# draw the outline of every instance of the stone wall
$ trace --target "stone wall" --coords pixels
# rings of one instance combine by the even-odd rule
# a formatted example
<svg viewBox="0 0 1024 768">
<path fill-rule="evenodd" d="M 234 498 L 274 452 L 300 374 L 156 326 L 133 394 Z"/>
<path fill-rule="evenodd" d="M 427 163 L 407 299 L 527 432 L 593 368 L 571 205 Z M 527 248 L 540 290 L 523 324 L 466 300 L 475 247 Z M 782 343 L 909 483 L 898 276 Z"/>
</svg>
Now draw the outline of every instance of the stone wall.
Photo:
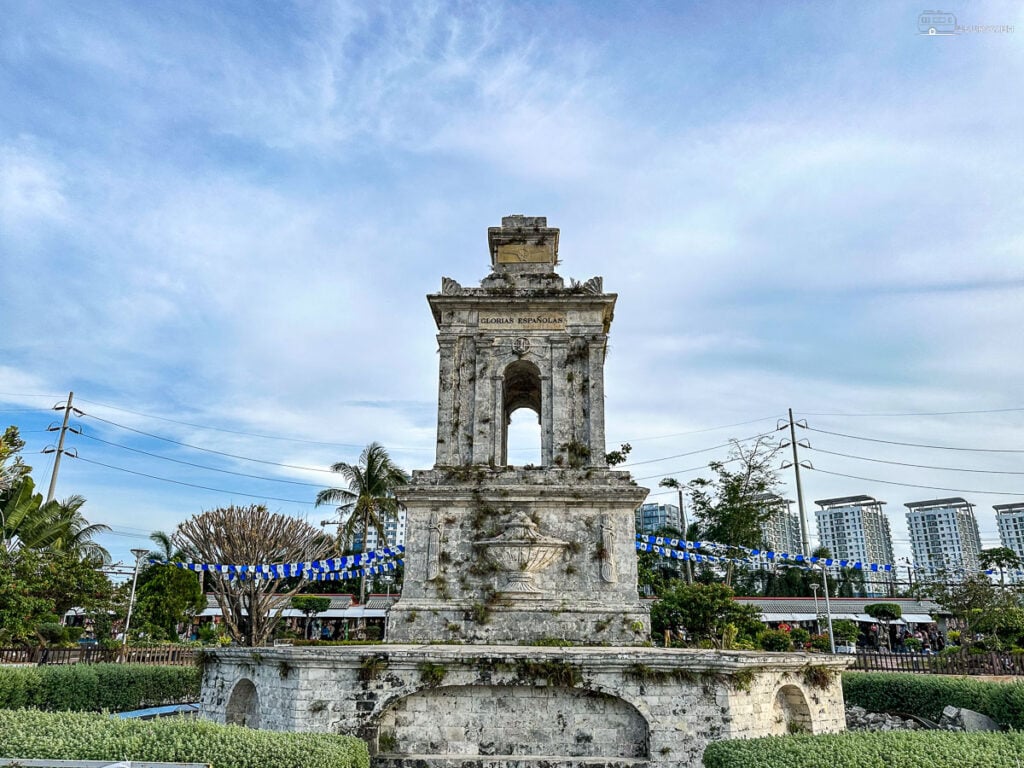
<svg viewBox="0 0 1024 768">
<path fill-rule="evenodd" d="M 838 672 L 849 659 L 816 655 L 689 651 L 684 649 L 570 648 L 491 646 L 351 646 L 327 648 L 225 649 L 209 653 L 201 703 L 204 716 L 224 723 L 241 711 L 249 721 L 273 730 L 343 732 L 362 736 L 381 757 L 379 764 L 411 766 L 424 756 L 451 761 L 478 758 L 509 765 L 550 758 L 640 763 L 670 767 L 697 765 L 709 741 L 802 731 L 821 733 L 843 730 L 845 719 Z"/>
<path fill-rule="evenodd" d="M 637 569 L 633 511 L 648 491 L 631 482 L 628 473 L 601 469 L 491 469 L 484 466 L 418 471 L 400 496 L 407 508 L 406 569 L 402 596 L 389 613 L 387 638 L 391 642 L 531 643 L 550 638 L 581 644 L 639 645 L 649 637 L 649 617 L 636 592 Z M 533 530 L 513 536 L 534 535 L 540 541 L 558 541 L 551 561 L 535 570 L 518 559 L 502 566 L 487 544 L 507 534 L 508 527 L 524 523 Z M 510 589 L 510 578 L 529 582 Z"/>
</svg>

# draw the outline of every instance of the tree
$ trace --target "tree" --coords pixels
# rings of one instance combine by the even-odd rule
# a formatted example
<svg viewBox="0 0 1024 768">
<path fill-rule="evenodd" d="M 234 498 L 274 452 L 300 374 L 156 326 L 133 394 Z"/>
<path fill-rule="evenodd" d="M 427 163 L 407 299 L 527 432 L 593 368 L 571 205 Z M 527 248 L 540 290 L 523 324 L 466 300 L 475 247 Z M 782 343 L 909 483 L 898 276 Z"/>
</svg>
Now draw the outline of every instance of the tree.
<svg viewBox="0 0 1024 768">
<path fill-rule="evenodd" d="M 85 498 L 76 494 L 54 504 L 53 519 L 59 529 L 59 533 L 49 547 L 55 550 L 73 553 L 82 557 L 100 560 L 101 564 L 108 564 L 111 560 L 109 552 L 95 541 L 96 534 L 111 531 L 110 527 L 104 524 L 90 524 L 81 513 L 81 508 L 85 503 Z"/>
<path fill-rule="evenodd" d="M 886 648 L 891 648 L 889 628 L 889 623 L 898 620 L 902 615 L 902 610 L 899 605 L 891 603 L 876 603 L 864 605 L 864 612 L 876 620 L 883 623 L 885 630 L 884 635 Z"/>
<path fill-rule="evenodd" d="M 979 561 L 984 570 L 997 569 L 999 573 L 1001 587 L 1005 588 L 1005 570 L 1010 569 L 1020 569 L 1022 565 L 1021 558 L 1011 549 L 1007 547 L 996 547 L 980 550 Z"/>
<path fill-rule="evenodd" d="M 772 465 L 779 448 L 770 446 L 766 438 L 759 438 L 752 446 L 746 447 L 734 440 L 729 460 L 712 462 L 708 465 L 717 477 L 713 480 L 698 478 L 688 484 L 691 507 L 700 525 L 703 536 L 710 541 L 736 547 L 756 548 L 763 543 L 762 525 L 772 514 L 771 508 L 763 502 L 765 495 L 773 493 L 779 483 Z M 733 565 L 730 561 L 726 569 L 725 585 L 732 584 Z M 729 557 L 741 556 L 745 554 L 741 548 L 726 552 Z M 738 462 L 738 469 L 732 471 L 727 466 Z"/>
<path fill-rule="evenodd" d="M 26 444 L 20 436 L 17 426 L 8 426 L 0 437 L 0 506 L 4 500 L 4 494 L 20 480 L 31 472 L 31 467 L 25 465 L 20 453 Z"/>
<path fill-rule="evenodd" d="M 961 644 L 966 647 L 972 643 L 976 634 L 989 635 L 995 640 L 1000 630 L 1002 617 L 1015 621 L 1016 617 L 1012 612 L 1020 607 L 1016 595 L 1011 591 L 999 588 L 983 575 L 973 575 L 960 582 L 939 581 L 926 583 L 922 588 L 923 592 L 952 614 L 961 625 Z"/>
<path fill-rule="evenodd" d="M 395 496 L 397 489 L 409 483 L 409 475 L 394 464 L 383 446 L 374 441 L 363 450 L 356 465 L 340 462 L 331 466 L 332 471 L 340 473 L 348 485 L 347 489 L 335 488 L 324 489 L 317 494 L 315 505 L 320 506 L 327 504 L 337 505 L 340 522 L 338 536 L 338 548 L 345 551 L 353 547 L 357 533 L 361 535 L 361 550 L 365 551 L 369 531 L 372 526 L 377 532 L 378 540 L 387 545 L 385 526 L 387 521 L 396 519 L 398 512 L 402 507 Z M 366 587 L 365 574 L 361 580 L 360 601 L 365 603 Z"/>
<path fill-rule="evenodd" d="M 297 518 L 269 512 L 264 505 L 232 506 L 206 511 L 180 524 L 172 539 L 185 555 L 195 562 L 216 564 L 257 565 L 316 560 L 325 556 L 332 548 L 331 542 L 320 530 Z M 302 586 L 302 580 L 289 580 L 287 589 L 283 578 L 259 578 L 231 579 L 228 574 L 212 571 L 207 573 L 208 584 L 212 587 L 230 635 L 239 645 L 260 646 L 270 638 L 291 598 Z"/>
<path fill-rule="evenodd" d="M 666 631 L 686 633 L 695 645 L 702 641 L 721 646 L 722 639 L 728 625 L 734 625 L 740 637 L 753 637 L 763 628 L 759 620 L 760 611 L 755 607 L 742 604 L 733 600 L 734 592 L 724 584 L 688 584 L 677 582 L 671 589 L 667 590 L 651 608 L 652 630 L 657 637 Z"/>
<path fill-rule="evenodd" d="M 72 606 L 87 612 L 109 608 L 113 587 L 99 568 L 99 561 L 80 558 L 72 553 L 59 553 L 24 550 L 14 553 L 0 549 L 0 644 L 12 643 L 30 643 L 40 641 L 37 631 L 40 624 L 52 620 L 52 616 L 62 617 Z"/>
<path fill-rule="evenodd" d="M 86 500 L 77 494 L 65 500 L 44 502 L 41 494 L 35 492 L 35 485 L 31 476 L 25 474 L 4 494 L 0 516 L 3 530 L 1 545 L 9 551 L 14 552 L 24 548 L 38 551 L 69 552 L 82 557 L 96 558 L 109 563 L 109 553 L 93 540 L 97 533 L 111 530 L 109 526 L 89 524 L 80 511 Z"/>
<path fill-rule="evenodd" d="M 331 600 L 329 597 L 325 597 L 313 595 L 296 595 L 291 598 L 291 603 L 292 607 L 304 613 L 306 617 L 306 638 L 314 640 L 320 639 L 317 637 L 310 637 L 309 634 L 311 621 L 314 616 L 327 610 L 330 608 Z"/>
<path fill-rule="evenodd" d="M 199 575 L 187 570 L 155 564 L 148 564 L 139 572 L 135 608 L 132 625 L 155 639 L 175 639 L 180 624 L 190 622 L 191 618 L 207 606 Z M 150 539 L 157 545 L 156 549 L 148 553 L 148 559 L 170 562 L 182 560 L 185 556 L 182 551 L 174 547 L 171 536 L 161 531 L 150 533 Z"/>
</svg>

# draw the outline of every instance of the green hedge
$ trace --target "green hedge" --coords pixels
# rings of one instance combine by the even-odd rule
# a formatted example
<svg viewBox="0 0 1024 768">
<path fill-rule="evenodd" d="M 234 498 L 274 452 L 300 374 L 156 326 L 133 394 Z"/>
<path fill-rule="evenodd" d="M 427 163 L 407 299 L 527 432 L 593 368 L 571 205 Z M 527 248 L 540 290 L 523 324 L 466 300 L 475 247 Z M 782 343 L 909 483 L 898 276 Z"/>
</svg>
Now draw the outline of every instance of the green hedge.
<svg viewBox="0 0 1024 768">
<path fill-rule="evenodd" d="M 76 664 L 60 666 L 26 667 L 0 667 L 0 709 L 34 708 L 51 711 L 125 711 L 168 704 L 197 701 L 200 693 L 201 669 L 193 666 L 185 667 L 113 664 Z"/>
<path fill-rule="evenodd" d="M 1024 733 L 959 733 L 940 731 L 921 732 L 855 732 L 814 736 L 803 735 L 714 742 L 707 747 L 703 759 L 706 768 L 778 768 L 786 766 L 819 766 L 830 768 L 923 768 L 1019 768 L 1024 762 Z"/>
<path fill-rule="evenodd" d="M 0 711 L 0 756 L 28 759 L 107 760 L 210 763 L 215 768 L 369 768 L 367 746 L 357 738 L 330 734 L 282 733 L 219 725 L 205 721 L 182 718 L 168 718 L 148 721 L 122 720 L 92 713 L 48 713 L 30 711 Z"/>
<path fill-rule="evenodd" d="M 1010 683 L 992 682 L 959 677 L 889 673 L 847 673 L 842 678 L 844 697 L 847 705 L 856 705 L 875 712 L 903 712 L 937 720 L 941 717 L 943 708 L 948 705 L 967 708 L 988 715 L 1005 727 L 1024 730 L 1024 683 Z"/>
</svg>

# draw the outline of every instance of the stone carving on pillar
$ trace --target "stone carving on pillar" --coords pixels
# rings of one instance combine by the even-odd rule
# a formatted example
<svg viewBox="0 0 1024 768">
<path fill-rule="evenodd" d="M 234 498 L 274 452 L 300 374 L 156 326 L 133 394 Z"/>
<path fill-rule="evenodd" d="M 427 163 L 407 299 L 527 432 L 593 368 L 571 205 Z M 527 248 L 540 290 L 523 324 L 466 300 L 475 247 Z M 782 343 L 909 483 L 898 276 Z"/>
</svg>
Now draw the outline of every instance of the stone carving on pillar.
<svg viewBox="0 0 1024 768">
<path fill-rule="evenodd" d="M 583 293 L 598 295 L 603 292 L 603 278 L 600 276 L 595 276 L 585 281 L 581 286 Z"/>
<path fill-rule="evenodd" d="M 455 364 L 453 388 L 453 407 L 452 438 L 456 453 L 455 458 L 457 464 L 467 464 L 472 462 L 473 423 L 476 394 L 476 343 L 471 337 L 462 337 L 457 340 L 455 347 Z"/>
<path fill-rule="evenodd" d="M 615 534 L 614 529 L 607 516 L 602 516 L 601 523 L 601 551 L 602 555 L 601 559 L 600 574 L 603 581 L 607 583 L 615 583 L 617 580 L 617 573 L 613 557 L 615 541 Z"/>
<path fill-rule="evenodd" d="M 494 538 L 476 541 L 476 545 L 484 550 L 485 557 L 504 572 L 506 580 L 501 592 L 515 597 L 528 597 L 542 592 L 533 583 L 533 575 L 547 568 L 559 558 L 568 546 L 568 542 L 539 534 L 537 524 L 524 512 L 520 511 L 511 514 L 505 521 L 503 531 Z"/>
<path fill-rule="evenodd" d="M 429 520 L 426 557 L 427 565 L 427 573 L 426 577 L 428 581 L 437 578 L 440 574 L 440 560 L 441 526 L 440 517 L 436 511 L 432 511 Z"/>
<path fill-rule="evenodd" d="M 461 295 L 464 291 L 464 287 L 454 279 L 447 277 L 442 277 L 442 295 Z"/>
</svg>

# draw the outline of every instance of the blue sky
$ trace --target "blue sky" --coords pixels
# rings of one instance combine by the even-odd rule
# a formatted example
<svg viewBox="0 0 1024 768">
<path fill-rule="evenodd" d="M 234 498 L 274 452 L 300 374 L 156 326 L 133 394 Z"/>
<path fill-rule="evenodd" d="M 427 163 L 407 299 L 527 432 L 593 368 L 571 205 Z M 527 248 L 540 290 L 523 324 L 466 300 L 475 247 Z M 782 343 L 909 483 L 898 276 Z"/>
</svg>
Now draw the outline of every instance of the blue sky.
<svg viewBox="0 0 1024 768">
<path fill-rule="evenodd" d="M 816 428 L 898 442 L 1022 450 L 1024 143 L 1024 16 L 1018 4 L 962 2 L 946 7 L 965 25 L 1013 25 L 1014 31 L 929 37 L 916 34 L 920 5 L 898 2 L 846 4 L 550 3 L 8 3 L 0 39 L 0 421 L 22 426 L 41 485 L 49 478 L 50 406 L 74 389 L 85 435 L 69 440 L 81 458 L 63 462 L 57 495 L 86 495 L 86 516 L 116 529 L 105 541 L 118 560 L 149 534 L 213 506 L 259 501 L 317 522 L 327 515 L 309 506 L 316 488 L 332 478 L 320 470 L 378 439 L 410 470 L 433 464 L 436 370 L 434 331 L 424 294 L 438 290 L 442 274 L 472 285 L 489 269 L 485 230 L 510 213 L 545 215 L 561 232 L 562 275 L 583 279 L 600 274 L 619 300 L 607 368 L 609 439 L 633 443 L 634 473 L 648 484 L 724 455 L 724 449 L 664 460 L 771 429 L 789 406 Z M 996 543 L 993 503 L 1024 500 L 1024 474 L 1019 454 L 921 449 L 808 433 L 813 447 L 871 458 L 988 472 L 915 469 L 807 452 L 816 469 L 803 478 L 808 499 L 864 493 L 888 500 L 899 554 L 908 554 L 902 503 L 956 494 L 976 503 L 985 544 Z M 989 493 L 954 493 L 836 477 L 825 470 L 898 483 Z M 517 423 L 523 462 L 532 458 L 529 429 Z M 207 491 L 129 474 L 125 469 L 219 490 Z M 880 416 L 951 411 L 1000 411 L 940 416 Z M 129 431 L 126 427 L 202 448 L 206 452 Z"/>
</svg>

